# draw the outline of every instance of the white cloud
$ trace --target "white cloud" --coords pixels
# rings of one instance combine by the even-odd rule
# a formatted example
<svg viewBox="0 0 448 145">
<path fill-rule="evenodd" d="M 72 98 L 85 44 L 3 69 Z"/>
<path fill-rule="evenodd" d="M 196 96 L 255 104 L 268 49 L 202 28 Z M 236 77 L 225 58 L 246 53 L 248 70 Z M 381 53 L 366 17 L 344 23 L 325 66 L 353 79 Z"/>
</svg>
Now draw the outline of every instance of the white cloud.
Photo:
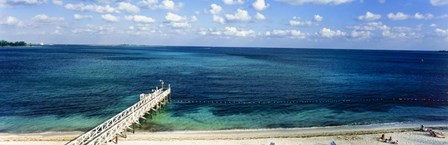
<svg viewBox="0 0 448 145">
<path fill-rule="evenodd" d="M 427 13 L 426 15 L 416 12 L 418 13 L 415 13 L 414 18 L 417 19 L 431 19 L 435 16 L 430 13 Z"/>
<path fill-rule="evenodd" d="M 284 30 L 274 29 L 276 30 L 268 31 L 264 34 L 267 36 L 286 36 L 290 34 L 290 30 Z"/>
<path fill-rule="evenodd" d="M 37 5 L 42 4 L 47 2 L 47 0 L 0 0 L 0 7 L 9 6 L 26 5 Z"/>
<path fill-rule="evenodd" d="M 148 24 L 138 24 L 135 26 L 130 26 L 128 27 L 129 31 L 127 31 L 127 33 L 135 35 L 147 34 L 148 32 L 151 33 L 155 33 L 157 32 L 157 28 L 154 27 L 154 25 Z"/>
<path fill-rule="evenodd" d="M 319 15 L 314 15 L 314 20 L 318 22 L 322 21 L 323 19 L 323 17 Z"/>
<path fill-rule="evenodd" d="M 78 11 L 90 11 L 100 13 L 117 13 L 120 12 L 116 9 L 108 5 L 104 6 L 100 6 L 95 4 L 91 5 L 86 5 L 81 3 L 79 4 L 66 4 L 65 7 L 66 9 Z"/>
<path fill-rule="evenodd" d="M 183 3 L 179 2 L 177 2 L 177 3 L 171 0 L 163 0 L 159 5 L 158 0 L 141 0 L 140 3 L 140 4 L 144 5 L 149 8 L 152 9 L 163 9 L 173 11 L 180 9 L 182 6 L 183 8 Z"/>
<path fill-rule="evenodd" d="M 256 0 L 253 4 L 252 2 L 252 6 L 255 10 L 260 11 L 264 10 L 265 9 L 270 5 L 266 3 L 265 0 Z"/>
<path fill-rule="evenodd" d="M 222 17 L 217 15 L 222 11 L 222 7 L 216 4 L 212 4 L 210 5 L 211 9 L 209 11 L 213 16 L 213 21 L 218 23 L 223 24 L 225 23 L 225 19 Z"/>
<path fill-rule="evenodd" d="M 298 30 L 286 30 L 276 29 L 274 30 L 265 32 L 265 36 L 274 37 L 286 37 L 298 39 L 305 39 L 307 35 L 307 34 L 302 32 Z"/>
<path fill-rule="evenodd" d="M 210 34 L 215 35 L 222 35 L 223 32 L 219 31 L 211 31 Z"/>
<path fill-rule="evenodd" d="M 440 36 L 447 37 L 448 39 L 448 29 L 442 29 L 438 28 L 433 31 Z"/>
<path fill-rule="evenodd" d="M 140 4 L 148 6 L 153 5 L 158 3 L 158 0 L 140 0 L 139 4 L 140 2 Z"/>
<path fill-rule="evenodd" d="M 294 16 L 292 19 L 292 20 L 289 21 L 289 25 L 292 26 L 311 26 L 315 24 L 313 22 L 308 20 L 304 21 L 300 21 L 299 18 Z"/>
<path fill-rule="evenodd" d="M 63 5 L 63 0 L 52 0 L 53 4 L 58 5 Z"/>
<path fill-rule="evenodd" d="M 405 14 L 401 12 L 397 12 L 396 14 L 392 13 L 390 13 L 386 16 L 390 19 L 393 20 L 404 20 L 408 19 L 409 15 Z"/>
<path fill-rule="evenodd" d="M 338 30 L 332 30 L 328 28 L 322 28 L 320 32 L 320 34 L 322 37 L 331 38 L 335 37 L 346 36 L 346 32 L 345 32 Z"/>
<path fill-rule="evenodd" d="M 382 36 L 387 37 L 385 38 L 396 39 L 417 39 L 423 37 L 422 35 L 415 32 L 414 29 L 407 27 L 393 27 L 391 28 L 382 32 Z"/>
<path fill-rule="evenodd" d="M 379 14 L 375 14 L 368 11 L 367 11 L 365 15 L 358 16 L 358 20 L 368 21 L 372 21 L 377 20 L 381 18 L 381 15 Z"/>
<path fill-rule="evenodd" d="M 125 11 L 129 13 L 137 13 L 141 10 L 138 7 L 130 3 L 126 2 L 121 2 L 119 3 L 118 4 L 118 9 L 121 10 Z"/>
<path fill-rule="evenodd" d="M 391 31 L 387 30 L 388 31 L 384 31 L 383 30 L 382 35 L 386 37 L 395 39 L 396 38 L 405 37 L 405 34 L 403 33 L 392 33 Z"/>
<path fill-rule="evenodd" d="M 214 35 L 219 36 L 223 34 L 223 32 L 218 30 L 210 29 L 212 28 L 206 29 L 201 28 L 198 33 L 201 35 Z"/>
<path fill-rule="evenodd" d="M 432 23 L 430 26 L 431 27 L 437 27 L 437 24 Z"/>
<path fill-rule="evenodd" d="M 90 19 L 94 17 L 92 15 L 88 15 L 74 14 L 73 17 L 75 20 Z"/>
<path fill-rule="evenodd" d="M 238 10 L 234 13 L 236 14 L 231 15 L 233 14 L 226 14 L 225 16 L 226 20 L 231 21 L 250 21 L 251 19 L 251 17 L 246 10 L 240 9 L 236 9 Z"/>
<path fill-rule="evenodd" d="M 218 23 L 223 24 L 225 23 L 225 19 L 222 17 L 221 16 L 213 15 L 213 21 Z"/>
<path fill-rule="evenodd" d="M 255 31 L 248 29 L 250 30 L 239 29 L 235 27 L 225 27 L 225 29 L 223 33 L 224 35 L 231 36 L 246 37 L 251 36 L 255 36 Z"/>
<path fill-rule="evenodd" d="M 160 6 L 161 9 L 174 10 L 180 8 L 178 7 L 182 7 L 182 4 L 177 4 L 171 0 L 163 0 L 161 5 Z"/>
<path fill-rule="evenodd" d="M 64 21 L 64 18 L 62 17 L 50 17 L 44 14 L 39 14 L 35 16 L 31 19 L 35 22 L 42 23 L 60 23 Z"/>
<path fill-rule="evenodd" d="M 381 22 L 370 22 L 368 23 L 362 24 L 349 27 L 352 31 L 351 36 L 355 38 L 369 38 L 375 35 L 380 35 L 386 38 L 391 39 L 416 39 L 424 37 L 422 36 L 424 35 L 418 33 L 419 30 L 420 32 L 421 26 L 417 26 L 416 28 L 406 27 L 390 27 L 386 25 Z"/>
<path fill-rule="evenodd" d="M 290 20 L 289 23 L 290 26 L 312 26 L 313 24 L 313 22 L 309 21 L 304 21 L 294 20 Z"/>
<path fill-rule="evenodd" d="M 53 35 L 62 35 L 62 33 L 60 29 L 57 29 L 55 30 L 49 34 Z"/>
<path fill-rule="evenodd" d="M 435 6 L 440 6 L 447 5 L 448 4 L 448 0 L 430 0 L 430 3 Z"/>
<path fill-rule="evenodd" d="M 113 3 L 123 1 L 127 1 L 125 0 L 89 0 L 91 1 L 95 1 L 99 3 Z"/>
<path fill-rule="evenodd" d="M 195 16 L 191 16 L 191 20 L 192 22 L 196 22 L 197 21 L 197 17 Z"/>
<path fill-rule="evenodd" d="M 362 39 L 370 38 L 372 36 L 372 32 L 370 31 L 359 31 L 353 30 L 351 33 L 351 37 L 355 38 Z"/>
<path fill-rule="evenodd" d="M 319 22 L 323 20 L 323 17 L 319 15 L 314 15 L 313 20 L 300 20 L 300 18 L 295 16 L 289 21 L 289 25 L 292 26 L 311 26 L 318 25 L 317 21 L 318 22 Z"/>
<path fill-rule="evenodd" d="M 114 32 L 116 32 L 116 28 L 112 26 L 100 26 L 88 24 L 80 28 L 75 28 L 77 29 L 72 30 L 72 33 L 83 33 L 100 34 L 110 34 Z"/>
<path fill-rule="evenodd" d="M 223 3 L 228 5 L 243 4 L 244 4 L 244 0 L 222 0 Z"/>
<path fill-rule="evenodd" d="M 307 34 L 302 32 L 298 30 L 291 30 L 291 36 L 293 36 L 295 38 L 304 39 L 305 38 Z"/>
<path fill-rule="evenodd" d="M 278 0 L 278 1 L 287 3 L 293 5 L 300 5 L 308 3 L 314 4 L 318 4 L 322 5 L 327 4 L 339 5 L 340 4 L 349 3 L 353 1 L 354 0 Z"/>
<path fill-rule="evenodd" d="M 204 30 L 199 30 L 198 34 L 203 35 L 207 35 L 208 33 L 208 31 Z"/>
<path fill-rule="evenodd" d="M 260 20 L 265 20 L 266 19 L 264 15 L 260 13 L 257 12 L 255 18 L 255 19 Z"/>
<path fill-rule="evenodd" d="M 24 25 L 24 23 L 22 21 L 15 17 L 11 16 L 7 16 L 6 19 L 5 19 L 1 21 L 0 20 L 0 24 L 8 25 L 12 26 L 16 26 L 19 27 Z"/>
<path fill-rule="evenodd" d="M 197 18 L 196 17 L 192 17 L 191 20 L 189 20 L 187 17 L 181 16 L 170 12 L 169 11 L 165 17 L 165 20 L 169 23 L 167 24 L 173 28 L 186 28 L 191 27 L 190 21 L 193 22 L 196 21 Z"/>
<path fill-rule="evenodd" d="M 154 20 L 153 18 L 141 15 L 135 15 L 131 16 L 125 16 L 126 21 L 127 20 L 129 20 L 139 23 L 153 23 L 155 22 L 155 18 Z"/>
<path fill-rule="evenodd" d="M 445 19 L 443 18 L 448 18 L 448 14 L 444 14 L 444 15 L 439 16 L 436 18 Z"/>
<path fill-rule="evenodd" d="M 102 19 L 109 22 L 116 22 L 120 19 L 118 17 L 110 14 L 104 14 L 106 15 L 101 15 Z"/>
<path fill-rule="evenodd" d="M 185 21 L 188 19 L 185 17 L 183 17 L 179 15 L 169 12 L 168 12 L 166 16 L 165 17 L 166 20 L 170 22 L 178 22 Z"/>
<path fill-rule="evenodd" d="M 385 3 L 387 1 L 385 0 L 379 0 L 380 3 Z"/>
<path fill-rule="evenodd" d="M 187 22 L 173 22 L 169 24 L 171 27 L 176 28 L 187 28 L 191 27 L 191 24 Z"/>
<path fill-rule="evenodd" d="M 385 30 L 389 30 L 390 28 L 390 27 L 386 25 L 381 22 L 370 22 L 365 24 L 353 26 L 352 29 L 360 31 L 370 31 L 383 30 L 383 31 Z"/>
<path fill-rule="evenodd" d="M 215 35 L 222 35 L 223 32 L 219 31 L 213 31 L 211 32 L 210 33 L 210 34 Z"/>
<path fill-rule="evenodd" d="M 222 7 L 216 4 L 212 4 L 210 5 L 211 9 L 209 10 L 211 14 L 215 15 L 219 14 L 222 10 Z"/>
</svg>

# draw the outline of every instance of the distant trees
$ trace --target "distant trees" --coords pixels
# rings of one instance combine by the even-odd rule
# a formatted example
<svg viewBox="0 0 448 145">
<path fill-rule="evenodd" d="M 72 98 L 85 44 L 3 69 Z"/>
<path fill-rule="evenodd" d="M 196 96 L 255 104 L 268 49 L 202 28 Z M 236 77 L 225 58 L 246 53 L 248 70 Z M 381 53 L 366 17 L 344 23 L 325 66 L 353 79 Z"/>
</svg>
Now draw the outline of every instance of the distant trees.
<svg viewBox="0 0 448 145">
<path fill-rule="evenodd" d="M 3 40 L 0 41 L 0 45 L 1 47 L 8 46 L 25 46 L 28 44 L 26 42 L 22 41 L 10 42 Z"/>
</svg>

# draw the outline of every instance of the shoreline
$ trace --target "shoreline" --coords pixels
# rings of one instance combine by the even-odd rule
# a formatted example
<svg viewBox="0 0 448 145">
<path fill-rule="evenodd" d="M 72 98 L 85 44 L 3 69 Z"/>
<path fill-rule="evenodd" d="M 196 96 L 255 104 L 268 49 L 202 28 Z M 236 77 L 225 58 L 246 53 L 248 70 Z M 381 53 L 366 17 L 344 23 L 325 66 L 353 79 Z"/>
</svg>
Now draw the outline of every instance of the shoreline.
<svg viewBox="0 0 448 145">
<path fill-rule="evenodd" d="M 241 141 L 239 142 L 256 141 L 270 139 L 276 139 L 277 141 L 298 140 L 313 140 L 313 138 L 325 138 L 326 140 L 335 138 L 354 138 L 371 139 L 384 133 L 387 134 L 395 134 L 395 136 L 404 136 L 407 134 L 419 134 L 420 136 L 429 140 L 434 140 L 448 143 L 448 138 L 440 139 L 428 136 L 424 136 L 425 132 L 415 131 L 420 128 L 420 124 L 412 123 L 393 123 L 389 124 L 357 125 L 332 126 L 322 127 L 292 128 L 255 129 L 243 129 L 221 130 L 193 131 L 189 130 L 183 131 L 173 131 L 151 132 L 137 130 L 134 135 L 132 132 L 127 132 L 127 138 L 119 138 L 119 143 L 140 144 L 146 144 L 149 142 L 156 144 L 163 144 L 182 141 L 183 142 L 221 141 L 225 144 L 225 141 Z M 0 133 L 0 144 L 64 144 L 83 133 L 79 131 L 65 131 L 61 132 L 53 131 L 48 132 L 34 133 Z M 426 126 L 445 130 L 448 130 L 448 124 L 439 124 L 425 125 Z"/>
</svg>

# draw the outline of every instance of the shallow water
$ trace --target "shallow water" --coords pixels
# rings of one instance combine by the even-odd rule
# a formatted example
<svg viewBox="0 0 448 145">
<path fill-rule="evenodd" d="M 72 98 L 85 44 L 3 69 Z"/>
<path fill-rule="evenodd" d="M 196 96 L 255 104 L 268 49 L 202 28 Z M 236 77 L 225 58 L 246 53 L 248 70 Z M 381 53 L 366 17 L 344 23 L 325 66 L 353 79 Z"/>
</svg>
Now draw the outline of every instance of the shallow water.
<svg viewBox="0 0 448 145">
<path fill-rule="evenodd" d="M 448 121 L 448 57 L 446 53 L 422 51 L 328 50 L 324 49 L 234 48 L 173 47 L 137 47 L 61 45 L 29 48 L 0 48 L 0 132 L 27 132 L 87 130 L 104 121 L 136 102 L 140 93 L 147 92 L 158 84 L 158 80 L 162 79 L 171 84 L 173 91 L 171 103 L 145 123 L 144 127 L 153 130 L 213 130 L 217 129 L 299 127 L 358 124 L 371 124 L 397 122 Z M 399 98 L 413 98 L 419 101 L 395 100 Z M 347 102 L 343 100 L 359 100 Z M 315 101 L 306 103 L 299 101 Z M 255 102 L 266 102 L 261 104 Z"/>
</svg>

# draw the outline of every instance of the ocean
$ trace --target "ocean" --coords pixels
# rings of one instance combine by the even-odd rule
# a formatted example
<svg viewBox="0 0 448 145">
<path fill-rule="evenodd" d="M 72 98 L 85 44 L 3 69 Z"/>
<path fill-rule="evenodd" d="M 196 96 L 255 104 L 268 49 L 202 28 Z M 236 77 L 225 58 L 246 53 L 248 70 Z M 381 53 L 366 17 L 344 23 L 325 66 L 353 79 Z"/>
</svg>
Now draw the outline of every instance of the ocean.
<svg viewBox="0 0 448 145">
<path fill-rule="evenodd" d="M 142 121 L 141 130 L 156 131 L 280 128 L 396 123 L 448 122 L 448 53 L 432 51 L 353 50 L 347 49 L 307 49 L 261 48 L 194 47 L 104 46 L 70 45 L 55 45 L 38 47 L 18 47 L 0 48 L 0 132 L 86 131 L 92 128 L 137 102 L 141 93 L 147 93 L 158 85 L 160 78 L 171 85 L 173 93 L 170 103 L 147 120 Z"/>
</svg>

